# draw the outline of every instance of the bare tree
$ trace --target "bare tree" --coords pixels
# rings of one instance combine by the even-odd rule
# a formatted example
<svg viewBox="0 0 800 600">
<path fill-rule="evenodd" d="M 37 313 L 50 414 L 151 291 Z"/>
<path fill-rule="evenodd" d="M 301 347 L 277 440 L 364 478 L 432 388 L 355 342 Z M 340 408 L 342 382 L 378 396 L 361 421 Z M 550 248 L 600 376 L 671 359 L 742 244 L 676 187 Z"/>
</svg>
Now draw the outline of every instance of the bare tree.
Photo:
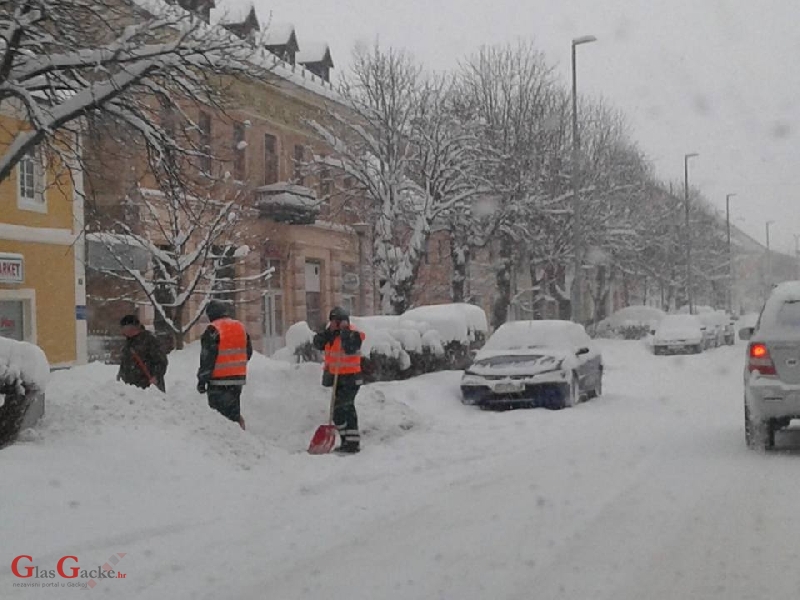
<svg viewBox="0 0 800 600">
<path fill-rule="evenodd" d="M 495 267 L 497 292 L 491 321 L 495 327 L 506 321 L 512 294 L 512 275 L 521 241 L 527 238 L 530 212 L 538 208 L 544 198 L 542 183 L 543 156 L 539 147 L 542 132 L 549 127 L 548 114 L 555 89 L 551 67 L 540 52 L 530 45 L 521 44 L 515 47 L 483 48 L 465 62 L 459 75 L 460 94 L 467 100 L 473 118 L 484 126 L 483 136 L 496 159 L 486 164 L 485 178 L 492 182 L 494 209 L 487 218 L 488 234 L 485 239 L 495 238 L 498 248 L 498 258 Z"/>
<path fill-rule="evenodd" d="M 239 39 L 223 28 L 210 26 L 198 16 L 179 7 L 154 0 L 0 0 L 0 102 L 11 104 L 23 125 L 10 132 L 11 142 L 0 158 L 0 180 L 5 179 L 24 156 L 40 146 L 73 160 L 79 154 L 76 139 L 82 128 L 82 118 L 102 116 L 126 125 L 144 137 L 154 153 L 161 154 L 165 148 L 184 151 L 151 117 L 154 97 L 178 111 L 187 98 L 211 105 L 220 98 L 218 80 L 220 76 L 252 74 L 260 70 L 251 59 L 259 54 L 252 43 Z"/>
</svg>

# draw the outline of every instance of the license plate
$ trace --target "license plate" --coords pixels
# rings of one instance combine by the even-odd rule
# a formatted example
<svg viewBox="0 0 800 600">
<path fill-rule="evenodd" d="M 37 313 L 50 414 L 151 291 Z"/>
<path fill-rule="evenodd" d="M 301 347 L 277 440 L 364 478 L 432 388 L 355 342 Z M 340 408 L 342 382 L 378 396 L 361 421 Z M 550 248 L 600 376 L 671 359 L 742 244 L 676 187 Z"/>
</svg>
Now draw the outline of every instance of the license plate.
<svg viewBox="0 0 800 600">
<path fill-rule="evenodd" d="M 494 389 L 495 393 L 518 393 L 523 391 L 524 387 L 521 383 L 509 382 L 504 382 L 502 383 L 495 384 Z"/>
</svg>

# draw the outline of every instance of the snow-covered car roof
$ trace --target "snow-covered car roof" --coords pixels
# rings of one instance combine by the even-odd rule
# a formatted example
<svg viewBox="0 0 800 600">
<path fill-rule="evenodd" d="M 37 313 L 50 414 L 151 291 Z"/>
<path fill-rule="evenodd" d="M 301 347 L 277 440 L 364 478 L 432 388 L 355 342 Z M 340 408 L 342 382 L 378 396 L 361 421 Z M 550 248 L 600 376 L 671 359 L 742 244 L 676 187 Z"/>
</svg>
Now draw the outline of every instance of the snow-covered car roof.
<svg viewBox="0 0 800 600">
<path fill-rule="evenodd" d="M 590 344 L 591 340 L 582 325 L 568 321 L 554 320 L 531 320 L 510 322 L 501 325 L 491 336 L 479 353 L 479 355 L 500 350 L 546 348 L 561 350 L 571 349 L 577 345 Z"/>
<path fill-rule="evenodd" d="M 631 305 L 618 310 L 601 322 L 608 327 L 617 327 L 631 322 L 653 324 L 659 322 L 666 316 L 666 312 L 656 307 L 641 305 Z"/>
</svg>

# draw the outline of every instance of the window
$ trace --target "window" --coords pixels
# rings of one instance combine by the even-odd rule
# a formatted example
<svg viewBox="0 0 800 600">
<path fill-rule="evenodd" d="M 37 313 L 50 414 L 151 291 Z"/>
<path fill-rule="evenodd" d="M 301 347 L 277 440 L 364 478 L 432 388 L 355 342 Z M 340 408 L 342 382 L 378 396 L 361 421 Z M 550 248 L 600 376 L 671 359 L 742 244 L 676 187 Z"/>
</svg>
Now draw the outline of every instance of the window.
<svg viewBox="0 0 800 600">
<path fill-rule="evenodd" d="M 357 264 L 342 263 L 342 268 L 341 305 L 351 314 L 356 314 L 356 298 L 359 292 L 360 286 L 360 279 Z"/>
<path fill-rule="evenodd" d="M 280 260 L 264 258 L 262 262 L 262 269 L 266 270 L 270 268 L 274 269 L 271 277 L 266 283 L 266 290 L 264 294 L 263 312 L 262 314 L 267 351 L 271 353 L 278 349 L 282 344 L 282 337 L 284 333 L 283 300 L 283 293 L 281 281 L 282 270 Z"/>
<path fill-rule="evenodd" d="M 24 310 L 23 301 L 19 300 L 0 300 L 0 337 L 21 341 L 25 341 L 24 328 L 25 324 L 24 319 Z"/>
<path fill-rule="evenodd" d="M 320 171 L 320 179 L 319 183 L 320 199 L 324 199 L 331 195 L 331 173 L 330 169 L 326 163 L 327 157 L 322 157 L 323 165 Z"/>
<path fill-rule="evenodd" d="M 200 149 L 205 155 L 201 157 L 200 166 L 201 171 L 210 175 L 212 168 L 212 123 L 210 114 L 204 111 L 199 114 L 200 142 Z"/>
<path fill-rule="evenodd" d="M 212 259 L 214 263 L 215 279 L 213 283 L 214 298 L 223 301 L 235 301 L 236 271 L 235 267 L 234 248 L 229 248 L 225 249 L 219 246 L 214 246 L 212 249 Z"/>
<path fill-rule="evenodd" d="M 306 315 L 306 320 L 308 324 L 312 329 L 317 330 L 325 324 L 323 320 L 322 313 L 321 276 L 322 266 L 320 262 L 307 260 L 305 264 Z"/>
<path fill-rule="evenodd" d="M 233 126 L 234 165 L 234 179 L 238 181 L 244 181 L 246 178 L 246 153 L 247 143 L 245 139 L 245 127 L 243 123 L 235 122 Z"/>
<path fill-rule="evenodd" d="M 264 169 L 264 185 L 276 184 L 279 180 L 279 156 L 277 152 L 277 138 L 273 135 L 269 134 L 265 134 L 264 139 L 265 158 Z"/>
<path fill-rule="evenodd" d="M 46 205 L 44 191 L 44 168 L 39 153 L 35 150 L 31 150 L 23 156 L 18 164 L 18 207 L 24 209 L 46 212 Z"/>
<path fill-rule="evenodd" d="M 161 125 L 167 135 L 174 140 L 176 135 L 177 127 L 177 117 L 173 108 L 163 103 L 160 110 L 160 117 Z"/>
<path fill-rule="evenodd" d="M 305 181 L 303 174 L 304 163 L 305 159 L 304 147 L 301 145 L 294 145 L 294 165 L 293 180 L 298 185 L 304 185 Z"/>
</svg>

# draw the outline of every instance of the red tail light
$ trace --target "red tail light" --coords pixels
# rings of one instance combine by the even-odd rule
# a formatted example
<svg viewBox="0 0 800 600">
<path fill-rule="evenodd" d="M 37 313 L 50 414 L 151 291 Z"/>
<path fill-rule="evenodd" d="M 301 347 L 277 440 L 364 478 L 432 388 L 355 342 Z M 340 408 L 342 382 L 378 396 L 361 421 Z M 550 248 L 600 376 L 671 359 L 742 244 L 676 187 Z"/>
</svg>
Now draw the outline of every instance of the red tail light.
<svg viewBox="0 0 800 600">
<path fill-rule="evenodd" d="M 775 367 L 768 350 L 765 344 L 756 342 L 749 345 L 749 353 L 748 370 L 751 372 L 756 371 L 763 375 L 776 375 Z"/>
</svg>

